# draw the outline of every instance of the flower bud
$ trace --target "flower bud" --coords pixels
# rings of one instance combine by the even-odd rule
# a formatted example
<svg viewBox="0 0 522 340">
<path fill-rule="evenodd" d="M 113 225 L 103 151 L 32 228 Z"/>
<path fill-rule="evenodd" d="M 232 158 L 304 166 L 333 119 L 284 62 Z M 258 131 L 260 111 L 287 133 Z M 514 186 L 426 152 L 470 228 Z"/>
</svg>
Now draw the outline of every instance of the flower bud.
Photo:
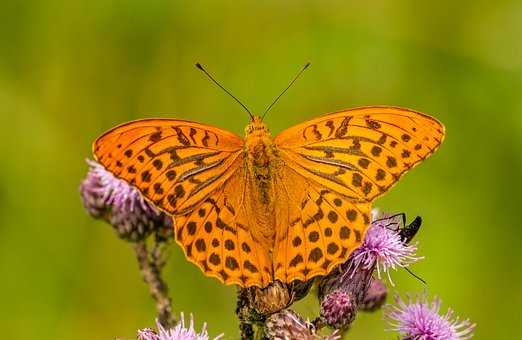
<svg viewBox="0 0 522 340">
<path fill-rule="evenodd" d="M 346 329 L 354 320 L 356 313 L 357 304 L 352 295 L 348 292 L 343 291 L 341 288 L 326 295 L 322 301 L 320 307 L 320 313 L 328 326 L 338 329 Z"/>
<path fill-rule="evenodd" d="M 111 224 L 120 238 L 135 242 L 143 239 L 154 231 L 161 231 L 162 228 L 172 228 L 172 219 L 165 214 L 159 211 L 144 199 L 136 188 L 133 187 L 123 180 L 117 178 L 111 173 L 106 170 L 99 164 L 93 161 L 87 160 L 90 169 L 86 177 L 82 182 L 80 186 L 80 193 L 84 206 L 90 215 L 96 218 L 103 218 Z"/>
</svg>

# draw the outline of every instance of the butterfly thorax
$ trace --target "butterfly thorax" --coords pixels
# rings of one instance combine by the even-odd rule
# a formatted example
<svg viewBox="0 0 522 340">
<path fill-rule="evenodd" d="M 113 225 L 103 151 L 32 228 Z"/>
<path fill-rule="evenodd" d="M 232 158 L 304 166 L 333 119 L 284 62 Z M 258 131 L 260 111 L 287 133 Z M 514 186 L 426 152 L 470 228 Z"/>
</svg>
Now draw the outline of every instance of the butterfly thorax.
<svg viewBox="0 0 522 340">
<path fill-rule="evenodd" d="M 260 235 L 263 241 L 272 245 L 275 239 L 274 220 L 274 179 L 277 159 L 275 146 L 269 130 L 257 115 L 245 129 L 245 147 L 247 176 L 249 176 L 250 189 L 253 193 L 252 212 L 260 229 Z"/>
<path fill-rule="evenodd" d="M 245 149 L 249 163 L 259 172 L 259 179 L 265 179 L 262 174 L 268 170 L 271 160 L 274 159 L 274 144 L 269 130 L 259 117 L 255 117 L 251 123 L 245 128 Z"/>
</svg>

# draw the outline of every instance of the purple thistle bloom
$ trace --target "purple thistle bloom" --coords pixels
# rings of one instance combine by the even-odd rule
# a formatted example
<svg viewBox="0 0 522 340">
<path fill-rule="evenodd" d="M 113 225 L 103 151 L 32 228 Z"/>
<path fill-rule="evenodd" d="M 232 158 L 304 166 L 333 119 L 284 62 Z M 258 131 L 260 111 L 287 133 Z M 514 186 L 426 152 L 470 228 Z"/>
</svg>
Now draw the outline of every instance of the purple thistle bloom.
<svg viewBox="0 0 522 340">
<path fill-rule="evenodd" d="M 141 208 L 145 212 L 152 212 L 157 213 L 156 209 L 145 201 L 137 189 L 136 189 L 123 180 L 117 178 L 110 172 L 97 162 L 87 159 L 86 161 L 90 168 L 87 178 L 82 182 L 80 188 L 85 189 L 93 193 L 96 193 L 102 203 L 106 206 L 116 206 L 123 211 L 132 212 L 137 208 Z"/>
<path fill-rule="evenodd" d="M 158 210 L 144 199 L 137 189 L 131 186 L 126 182 L 117 178 L 95 161 L 87 160 L 90 169 L 86 177 L 80 185 L 80 193 L 84 206 L 91 216 L 98 218 L 105 218 L 112 224 L 120 237 L 132 241 L 137 241 L 149 235 L 154 229 L 173 226 L 170 218 Z"/>
<path fill-rule="evenodd" d="M 320 309 L 320 313 L 328 325 L 337 329 L 344 328 L 351 324 L 355 317 L 357 308 L 356 303 L 352 295 L 341 289 L 338 289 L 328 294 L 327 294 L 321 302 Z"/>
<path fill-rule="evenodd" d="M 460 321 L 458 317 L 453 318 L 453 312 L 450 308 L 445 315 L 439 315 L 441 300 L 435 297 L 431 303 L 428 302 L 426 294 L 421 296 L 417 295 L 414 301 L 410 295 L 407 302 L 401 300 L 399 295 L 395 295 L 396 306 L 389 305 L 385 306 L 385 317 L 392 327 L 391 329 L 399 332 L 403 339 L 422 340 L 463 340 L 472 338 L 475 325 L 468 319 Z"/>
<path fill-rule="evenodd" d="M 82 201 L 85 208 L 90 215 L 95 218 L 103 217 L 106 213 L 108 208 L 105 197 L 104 185 L 102 182 L 102 171 L 97 163 L 87 159 L 86 161 L 90 168 L 85 179 L 81 182 L 79 190 Z"/>
<path fill-rule="evenodd" d="M 398 225 L 394 220 L 394 218 L 390 217 L 373 221 L 367 232 L 364 240 L 360 247 L 355 250 L 351 255 L 349 272 L 351 276 L 360 268 L 368 270 L 375 267 L 377 270 L 377 276 L 381 279 L 381 272 L 386 273 L 391 284 L 393 285 L 390 275 L 390 269 L 395 269 L 398 267 L 405 267 L 423 258 L 415 255 L 417 248 L 417 244 L 405 244 L 401 239 L 398 227 L 395 231 L 390 225 Z"/>
<path fill-rule="evenodd" d="M 149 328 L 146 328 L 138 331 L 137 339 L 140 340 L 209 340 L 209 336 L 206 327 L 206 323 L 204 323 L 201 331 L 197 333 L 194 328 L 194 320 L 192 314 L 190 317 L 190 323 L 188 329 L 185 325 L 185 322 L 183 313 L 180 314 L 180 320 L 175 327 L 170 329 L 166 329 L 157 321 L 156 321 L 158 332 L 156 332 Z M 217 340 L 223 337 L 223 334 L 222 334 L 214 338 L 214 340 Z"/>
</svg>

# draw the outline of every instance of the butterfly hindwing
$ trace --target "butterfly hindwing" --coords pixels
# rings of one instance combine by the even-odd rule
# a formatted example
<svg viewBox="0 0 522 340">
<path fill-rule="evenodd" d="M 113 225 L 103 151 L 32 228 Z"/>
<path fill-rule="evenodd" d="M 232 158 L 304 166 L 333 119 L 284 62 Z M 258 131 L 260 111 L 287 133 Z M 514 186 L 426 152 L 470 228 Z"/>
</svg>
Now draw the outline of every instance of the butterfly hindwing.
<svg viewBox="0 0 522 340">
<path fill-rule="evenodd" d="M 220 129 L 193 122 L 169 119 L 147 119 L 131 122 L 117 127 L 102 135 L 93 143 L 93 152 L 98 161 L 110 172 L 139 189 L 142 194 L 157 207 L 171 214 L 183 214 L 191 210 L 235 173 L 241 164 L 243 140 L 231 133 Z"/>
<path fill-rule="evenodd" d="M 303 176 L 310 178 L 317 183 L 353 200 L 369 202 L 386 192 L 405 172 L 419 163 L 436 150 L 444 137 L 444 128 L 436 119 L 410 110 L 392 107 L 367 107 L 329 114 L 298 125 L 282 132 L 274 140 L 281 152 L 281 157 L 285 163 Z"/>
<path fill-rule="evenodd" d="M 307 280 L 318 275 L 325 275 L 337 265 L 347 260 L 349 255 L 361 242 L 370 221 L 370 204 L 353 202 L 326 188 L 309 181 L 290 168 L 284 168 L 277 183 L 280 189 L 277 194 L 278 205 L 276 209 L 278 218 L 276 242 L 274 257 L 275 278 L 285 282 L 290 282 L 297 279 L 303 281 Z"/>
<path fill-rule="evenodd" d="M 258 286 L 263 287 L 269 284 L 273 277 L 271 261 L 267 248 L 255 240 L 251 231 L 255 229 L 252 219 L 247 215 L 244 201 L 249 198 L 249 192 L 246 186 L 247 181 L 244 176 L 242 168 L 237 174 L 232 177 L 218 190 L 210 197 L 206 199 L 191 213 L 181 216 L 175 216 L 176 234 L 177 241 L 182 247 L 188 259 L 200 267 L 206 275 L 214 277 L 226 284 L 237 284 L 244 287 L 251 286 Z"/>
</svg>

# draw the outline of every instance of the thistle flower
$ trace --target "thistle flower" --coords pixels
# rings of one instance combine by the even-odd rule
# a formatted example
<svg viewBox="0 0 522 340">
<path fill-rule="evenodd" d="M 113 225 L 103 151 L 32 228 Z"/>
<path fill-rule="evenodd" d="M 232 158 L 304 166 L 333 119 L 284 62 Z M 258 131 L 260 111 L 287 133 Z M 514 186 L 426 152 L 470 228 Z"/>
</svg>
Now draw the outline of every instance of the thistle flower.
<svg viewBox="0 0 522 340">
<path fill-rule="evenodd" d="M 322 336 L 317 334 L 316 329 L 312 323 L 305 321 L 296 313 L 291 310 L 286 309 L 269 317 L 265 323 L 266 334 L 270 339 L 279 340 L 297 339 L 306 340 L 340 340 L 341 338 L 337 331 L 327 336 Z"/>
<path fill-rule="evenodd" d="M 95 162 L 87 159 L 86 161 L 90 168 L 85 179 L 81 183 L 79 188 L 80 194 L 84 207 L 91 216 L 95 218 L 100 218 L 104 216 L 108 209 L 108 205 L 106 202 L 106 186 L 102 182 L 104 170 Z"/>
<path fill-rule="evenodd" d="M 423 258 L 415 255 L 418 244 L 406 244 L 401 240 L 400 231 L 389 227 L 389 225 L 397 224 L 392 217 L 373 221 L 367 232 L 362 245 L 353 252 L 350 258 L 350 264 L 348 272 L 352 275 L 360 268 L 368 270 L 375 267 L 377 270 L 377 276 L 381 279 L 381 272 L 386 273 L 391 284 L 393 285 L 390 275 L 390 269 L 395 269 L 398 267 L 405 267 Z"/>
<path fill-rule="evenodd" d="M 352 294 L 341 289 L 338 289 L 325 296 L 320 305 L 320 313 L 328 325 L 337 329 L 345 328 L 351 324 L 355 318 L 357 306 L 356 302 Z"/>
<path fill-rule="evenodd" d="M 395 295 L 396 306 L 389 305 L 385 306 L 385 317 L 391 326 L 391 329 L 400 333 L 402 339 L 423 340 L 459 340 L 470 339 L 475 326 L 469 319 L 461 320 L 453 315 L 453 311 L 450 309 L 443 315 L 439 314 L 441 302 L 436 296 L 430 304 L 425 294 L 412 299 L 411 295 L 406 302 L 402 300 L 399 295 Z"/>
<path fill-rule="evenodd" d="M 104 218 L 110 222 L 120 237 L 132 241 L 138 241 L 149 235 L 154 229 L 165 227 L 170 227 L 172 224 L 171 219 L 167 217 L 164 213 L 160 212 L 143 198 L 137 189 L 131 186 L 126 182 L 117 178 L 96 162 L 87 160 L 90 169 L 86 177 L 80 185 L 80 193 L 84 206 L 90 215 L 96 218 Z"/>
<path fill-rule="evenodd" d="M 194 328 L 194 320 L 191 313 L 190 319 L 190 323 L 188 329 L 185 325 L 185 322 L 183 313 L 180 314 L 180 320 L 177 325 L 173 328 L 169 329 L 165 329 L 158 321 L 156 321 L 158 332 L 156 332 L 149 328 L 146 328 L 138 331 L 137 339 L 140 340 L 208 340 L 209 336 L 206 327 L 206 323 L 204 323 L 201 332 L 197 333 Z M 214 340 L 217 340 L 223 337 L 223 334 L 222 334 L 214 338 Z"/>
</svg>

